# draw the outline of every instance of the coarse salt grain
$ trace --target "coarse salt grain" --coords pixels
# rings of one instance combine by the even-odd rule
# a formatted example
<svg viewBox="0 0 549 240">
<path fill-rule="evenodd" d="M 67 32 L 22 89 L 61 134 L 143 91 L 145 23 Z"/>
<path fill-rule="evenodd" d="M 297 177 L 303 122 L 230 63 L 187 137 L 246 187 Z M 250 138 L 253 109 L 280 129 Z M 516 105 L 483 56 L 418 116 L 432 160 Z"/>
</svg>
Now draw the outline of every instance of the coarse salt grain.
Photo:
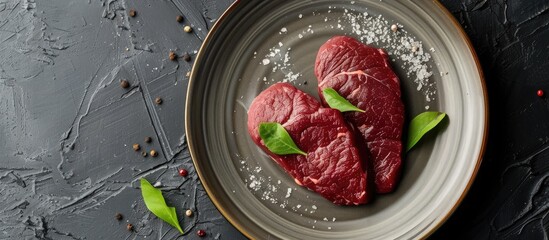
<svg viewBox="0 0 549 240">
<path fill-rule="evenodd" d="M 268 53 L 265 55 L 265 59 L 262 60 L 264 66 L 270 64 L 274 67 L 271 69 L 273 73 L 278 72 L 282 73 L 284 77 L 281 80 L 281 82 L 293 82 L 301 77 L 303 75 L 299 72 L 295 72 L 292 68 L 290 53 L 291 51 L 291 47 L 285 48 L 287 49 L 281 48 L 285 45 L 281 42 L 278 42 L 277 46 L 270 48 Z"/>
</svg>

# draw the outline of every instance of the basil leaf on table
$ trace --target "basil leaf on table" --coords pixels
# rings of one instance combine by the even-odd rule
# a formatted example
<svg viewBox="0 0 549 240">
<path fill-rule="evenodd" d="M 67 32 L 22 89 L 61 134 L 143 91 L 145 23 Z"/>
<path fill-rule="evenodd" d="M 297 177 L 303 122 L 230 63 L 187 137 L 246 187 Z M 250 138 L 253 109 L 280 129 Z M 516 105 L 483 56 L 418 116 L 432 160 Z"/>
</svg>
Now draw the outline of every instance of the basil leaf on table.
<svg viewBox="0 0 549 240">
<path fill-rule="evenodd" d="M 323 90 L 323 95 L 325 100 L 330 107 L 331 108 L 339 110 L 341 112 L 347 112 L 351 111 L 366 112 L 357 107 L 352 104 L 347 100 L 340 95 L 332 88 L 327 88 Z"/>
<path fill-rule="evenodd" d="M 410 123 L 409 128 L 407 143 L 406 150 L 408 152 L 426 133 L 430 131 L 438 125 L 445 117 L 447 113 L 438 112 L 434 112 L 424 112 L 414 117 Z"/>
<path fill-rule="evenodd" d="M 157 189 L 150 184 L 146 179 L 142 178 L 140 180 L 143 199 L 147 207 L 152 213 L 178 230 L 182 234 L 184 233 L 179 223 L 177 216 L 176 211 L 174 207 L 168 207 L 163 196 L 161 190 Z"/>
<path fill-rule="evenodd" d="M 259 134 L 265 145 L 269 150 L 274 153 L 280 155 L 299 154 L 307 156 L 307 154 L 298 147 L 292 139 L 291 137 L 281 124 L 274 122 L 269 122 L 265 123 L 260 123 L 259 128 Z"/>
</svg>

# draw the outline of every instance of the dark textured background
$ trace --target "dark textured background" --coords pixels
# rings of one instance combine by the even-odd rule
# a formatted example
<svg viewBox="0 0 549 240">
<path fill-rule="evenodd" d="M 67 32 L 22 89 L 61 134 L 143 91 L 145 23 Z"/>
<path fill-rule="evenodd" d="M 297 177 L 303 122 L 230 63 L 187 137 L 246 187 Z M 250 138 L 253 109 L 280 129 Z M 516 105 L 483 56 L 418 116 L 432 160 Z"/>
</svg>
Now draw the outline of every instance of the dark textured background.
<svg viewBox="0 0 549 240">
<path fill-rule="evenodd" d="M 181 55 L 187 51 L 193 56 L 216 18 L 230 5 L 231 0 L 139 0 L 90 0 L 64 1 L 0 0 L 0 239 L 174 239 L 178 234 L 173 228 L 158 220 L 146 210 L 137 187 L 137 180 L 142 177 L 161 182 L 169 205 L 175 206 L 186 230 L 185 239 L 198 238 L 195 233 L 199 228 L 207 231 L 207 237 L 218 239 L 239 239 L 243 238 L 219 213 L 211 203 L 198 181 L 186 148 L 183 119 L 187 76 L 193 62 L 172 62 L 166 58 L 170 49 Z M 536 96 L 537 89 L 549 90 L 549 0 L 470 0 L 464 1 L 440 0 L 460 22 L 472 40 L 483 66 L 490 99 L 490 133 L 486 155 L 478 176 L 468 196 L 452 217 L 432 238 L 437 239 L 547 239 L 546 233 L 549 227 L 549 133 L 549 99 Z M 130 148 L 133 143 L 140 143 L 145 150 L 155 149 L 161 154 L 156 158 L 144 158 Z M 131 89 L 119 88 L 119 79 L 129 79 Z M 179 168 L 189 169 L 189 177 L 183 178 L 176 173 Z M 127 18 L 127 9 L 137 9 L 137 18 Z M 186 208 L 195 209 L 195 214 L 190 218 L 183 216 Z M 113 219 L 116 211 L 125 215 L 122 223 Z M 193 25 L 194 33 L 184 33 L 181 26 Z M 183 24 L 174 21 L 177 14 L 186 16 Z M 126 231 L 126 222 L 135 225 L 135 232 Z M 154 103 L 156 96 L 165 100 L 161 106 Z M 144 143 L 145 136 L 153 136 L 152 144 Z"/>
</svg>

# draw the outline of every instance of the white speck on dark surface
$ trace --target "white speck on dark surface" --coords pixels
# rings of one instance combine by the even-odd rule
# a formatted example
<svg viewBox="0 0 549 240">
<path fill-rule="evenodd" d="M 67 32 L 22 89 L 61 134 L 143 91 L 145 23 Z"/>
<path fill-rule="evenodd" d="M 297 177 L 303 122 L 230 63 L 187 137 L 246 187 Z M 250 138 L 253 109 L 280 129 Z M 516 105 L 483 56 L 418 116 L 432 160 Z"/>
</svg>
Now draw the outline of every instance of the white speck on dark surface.
<svg viewBox="0 0 549 240">
<path fill-rule="evenodd" d="M 285 198 L 289 198 L 290 197 L 292 192 L 292 188 L 288 188 L 287 191 L 286 196 L 285 194 Z"/>
</svg>

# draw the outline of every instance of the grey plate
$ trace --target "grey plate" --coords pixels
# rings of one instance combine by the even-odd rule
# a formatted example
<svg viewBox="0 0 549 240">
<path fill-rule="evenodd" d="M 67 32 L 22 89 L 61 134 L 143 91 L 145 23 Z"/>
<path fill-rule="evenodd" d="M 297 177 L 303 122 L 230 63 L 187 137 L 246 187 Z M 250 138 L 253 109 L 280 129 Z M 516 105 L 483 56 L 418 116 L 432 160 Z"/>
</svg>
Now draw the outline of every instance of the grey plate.
<svg viewBox="0 0 549 240">
<path fill-rule="evenodd" d="M 186 104 L 186 129 L 189 148 L 199 176 L 213 202 L 229 221 L 249 238 L 352 239 L 372 239 L 419 238 L 429 235 L 451 214 L 470 186 L 480 163 L 486 137 L 487 111 L 486 95 L 481 72 L 475 55 L 463 31 L 451 16 L 437 1 L 366 1 L 288 0 L 284 1 L 240 1 L 231 6 L 212 29 L 198 55 L 191 75 Z M 313 73 L 314 61 L 319 46 L 332 36 L 342 34 L 353 36 L 379 47 L 388 48 L 397 73 L 401 78 L 405 105 L 408 118 L 421 112 L 427 108 L 447 112 L 449 120 L 441 133 L 428 138 L 406 157 L 402 180 L 396 192 L 377 197 L 372 204 L 355 207 L 336 206 L 316 194 L 296 185 L 290 177 L 252 142 L 247 132 L 247 110 L 253 99 L 263 90 L 276 81 L 290 81 L 299 88 L 317 97 L 317 83 Z M 412 47 L 401 43 L 402 37 L 422 42 L 423 54 L 429 53 L 432 58 L 423 64 L 433 75 L 420 85 L 417 79 L 419 70 L 410 72 L 413 66 L 406 57 Z M 366 26 L 380 29 L 373 36 L 360 30 Z M 393 22 L 402 26 L 398 33 L 387 32 Z M 382 39 L 399 40 L 390 44 Z M 401 45 L 409 50 L 397 49 Z"/>
</svg>

